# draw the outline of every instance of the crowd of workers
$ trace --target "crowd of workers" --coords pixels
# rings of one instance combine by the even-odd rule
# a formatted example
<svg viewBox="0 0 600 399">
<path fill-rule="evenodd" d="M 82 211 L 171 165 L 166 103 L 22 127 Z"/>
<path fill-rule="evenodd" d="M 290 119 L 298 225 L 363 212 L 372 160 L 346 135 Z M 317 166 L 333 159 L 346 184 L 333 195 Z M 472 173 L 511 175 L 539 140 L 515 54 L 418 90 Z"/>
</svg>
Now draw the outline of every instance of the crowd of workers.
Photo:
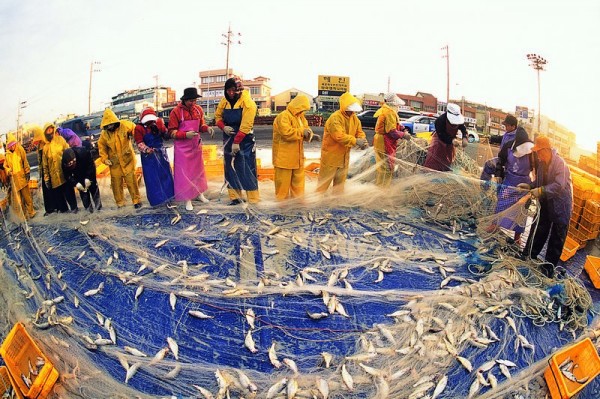
<svg viewBox="0 0 600 399">
<path fill-rule="evenodd" d="M 180 102 L 171 112 L 168 127 L 152 108 L 143 109 L 137 124 L 127 120 L 119 120 L 111 109 L 105 109 L 100 126 L 102 130 L 98 143 L 99 160 L 110 170 L 111 187 L 117 207 L 125 206 L 123 181 L 127 186 L 134 208 L 142 207 L 135 171 L 137 162 L 131 138 L 139 149 L 147 197 L 151 206 L 170 205 L 172 200 L 184 203 L 187 210 L 193 210 L 192 200 L 209 203 L 204 194 L 208 187 L 202 153 L 201 132 L 214 136 L 215 129 L 206 123 L 203 110 L 197 103 L 199 96 L 196 88 L 186 88 Z M 488 161 L 483 173 L 498 186 L 497 213 L 505 210 L 527 194 L 539 199 L 541 213 L 526 246 L 533 258 L 538 257 L 549 235 L 545 273 L 551 277 L 565 241 L 572 205 L 572 191 L 569 169 L 545 136 L 538 136 L 534 145 L 514 116 L 508 115 L 504 122 L 506 133 L 503 137 L 498 158 Z M 273 121 L 273 155 L 275 194 L 277 200 L 303 197 L 305 188 L 304 159 L 304 142 L 322 141 L 317 191 L 323 193 L 331 186 L 334 194 L 343 193 L 352 148 L 366 149 L 369 145 L 356 113 L 362 110 L 359 100 L 349 93 L 344 93 L 339 100 L 340 108 L 327 119 L 322 138 L 311 130 L 304 115 L 310 108 L 309 98 L 297 95 Z M 79 192 L 83 207 L 91 212 L 102 209 L 101 197 L 96 179 L 96 166 L 88 149 L 74 132 L 48 123 L 43 128 L 33 127 L 33 143 L 37 148 L 39 170 L 45 213 L 78 211 L 75 189 Z M 239 78 L 233 77 L 225 81 L 224 94 L 215 112 L 215 124 L 223 133 L 224 175 L 231 206 L 245 202 L 256 203 L 260 201 L 256 165 L 256 152 L 253 125 L 257 107 Z M 411 136 L 400 123 L 397 111 L 402 102 L 394 93 L 388 93 L 376 115 L 377 119 L 373 144 L 376 162 L 376 184 L 383 188 L 390 186 L 396 162 L 396 150 L 399 140 L 410 140 Z M 460 107 L 450 102 L 446 111 L 435 120 L 435 128 L 424 164 L 425 168 L 443 172 L 450 171 L 458 147 L 467 146 L 467 133 Z M 12 133 L 7 135 L 5 159 L 0 157 L 0 181 L 11 188 L 11 202 L 27 220 L 35 215 L 29 184 L 30 168 L 23 148 Z M 515 230 L 514 240 L 519 242 L 523 227 L 505 218 L 490 227 L 490 231 L 502 227 Z M 164 144 L 166 138 L 174 141 L 173 173 Z"/>
</svg>

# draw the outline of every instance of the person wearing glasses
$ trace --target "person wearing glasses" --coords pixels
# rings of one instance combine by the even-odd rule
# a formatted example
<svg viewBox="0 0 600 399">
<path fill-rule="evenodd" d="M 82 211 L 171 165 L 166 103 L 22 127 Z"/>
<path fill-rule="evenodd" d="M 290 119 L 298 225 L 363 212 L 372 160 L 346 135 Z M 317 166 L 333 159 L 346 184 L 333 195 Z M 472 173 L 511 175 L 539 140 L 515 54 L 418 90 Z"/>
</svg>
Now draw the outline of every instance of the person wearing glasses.
<svg viewBox="0 0 600 399">
<path fill-rule="evenodd" d="M 193 210 L 192 200 L 196 199 L 203 203 L 210 202 L 204 195 L 208 187 L 202 152 L 202 141 L 199 133 L 209 133 L 212 139 L 214 135 L 214 129 L 206 124 L 203 109 L 196 102 L 200 96 L 195 87 L 185 88 L 180 102 L 170 113 L 168 129 L 170 136 L 174 141 L 174 192 L 176 201 L 185 201 L 185 208 L 189 211 Z"/>
<path fill-rule="evenodd" d="M 241 191 L 246 190 L 246 196 L 249 203 L 258 203 L 260 199 L 258 188 L 255 143 L 255 138 L 253 132 L 253 125 L 257 110 L 257 105 L 252 99 L 249 92 L 244 89 L 241 79 L 233 76 L 226 81 L 224 87 L 224 96 L 219 103 L 215 112 L 216 125 L 223 131 L 224 157 L 224 167 L 225 181 L 227 182 L 230 205 L 240 204 L 244 199 Z"/>
<path fill-rule="evenodd" d="M 435 130 L 432 136 L 432 140 L 428 150 L 424 165 L 426 167 L 438 171 L 450 171 L 456 154 L 456 146 L 466 147 L 468 143 L 468 136 L 466 128 L 464 124 L 464 117 L 461 113 L 460 107 L 456 104 L 448 103 L 446 112 L 439 116 L 435 121 Z M 458 133 L 459 129 L 462 133 L 462 140 L 458 138 Z"/>
</svg>

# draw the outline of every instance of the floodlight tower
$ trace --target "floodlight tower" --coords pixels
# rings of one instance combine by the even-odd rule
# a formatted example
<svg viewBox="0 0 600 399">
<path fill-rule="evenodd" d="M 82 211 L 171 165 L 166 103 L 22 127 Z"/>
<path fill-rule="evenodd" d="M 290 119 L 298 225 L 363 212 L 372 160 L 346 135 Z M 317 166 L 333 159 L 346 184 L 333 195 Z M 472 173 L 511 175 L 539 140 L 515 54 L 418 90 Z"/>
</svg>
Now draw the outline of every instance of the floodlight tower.
<svg viewBox="0 0 600 399">
<path fill-rule="evenodd" d="M 527 54 L 527 58 L 530 62 L 530 66 L 537 71 L 538 98 L 538 113 L 537 130 L 537 134 L 541 133 L 540 132 L 541 114 L 541 106 L 540 75 L 540 71 L 544 71 L 547 64 L 547 60 L 537 54 L 531 53 Z"/>
</svg>

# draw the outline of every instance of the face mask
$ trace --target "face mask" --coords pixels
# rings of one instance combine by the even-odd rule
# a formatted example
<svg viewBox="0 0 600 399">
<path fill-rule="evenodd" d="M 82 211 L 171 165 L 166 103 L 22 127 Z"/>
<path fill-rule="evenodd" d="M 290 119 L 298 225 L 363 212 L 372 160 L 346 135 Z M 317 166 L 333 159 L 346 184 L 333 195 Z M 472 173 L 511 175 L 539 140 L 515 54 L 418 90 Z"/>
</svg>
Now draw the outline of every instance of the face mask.
<svg viewBox="0 0 600 399">
<path fill-rule="evenodd" d="M 47 141 L 52 141 L 52 139 L 54 135 L 52 134 L 45 134 L 45 137 Z"/>
</svg>

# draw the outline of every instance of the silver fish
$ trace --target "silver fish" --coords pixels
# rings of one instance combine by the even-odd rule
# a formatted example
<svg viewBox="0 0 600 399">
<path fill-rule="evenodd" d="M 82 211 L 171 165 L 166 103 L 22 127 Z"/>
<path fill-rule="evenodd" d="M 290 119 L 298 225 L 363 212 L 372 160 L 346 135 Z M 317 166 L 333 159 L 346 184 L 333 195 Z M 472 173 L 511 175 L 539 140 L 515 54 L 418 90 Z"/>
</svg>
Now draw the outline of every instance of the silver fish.
<svg viewBox="0 0 600 399">
<path fill-rule="evenodd" d="M 177 342 L 172 338 L 171 337 L 167 337 L 167 341 L 169 348 L 173 354 L 173 355 L 177 361 L 178 360 L 178 356 L 179 350 Z"/>
</svg>

